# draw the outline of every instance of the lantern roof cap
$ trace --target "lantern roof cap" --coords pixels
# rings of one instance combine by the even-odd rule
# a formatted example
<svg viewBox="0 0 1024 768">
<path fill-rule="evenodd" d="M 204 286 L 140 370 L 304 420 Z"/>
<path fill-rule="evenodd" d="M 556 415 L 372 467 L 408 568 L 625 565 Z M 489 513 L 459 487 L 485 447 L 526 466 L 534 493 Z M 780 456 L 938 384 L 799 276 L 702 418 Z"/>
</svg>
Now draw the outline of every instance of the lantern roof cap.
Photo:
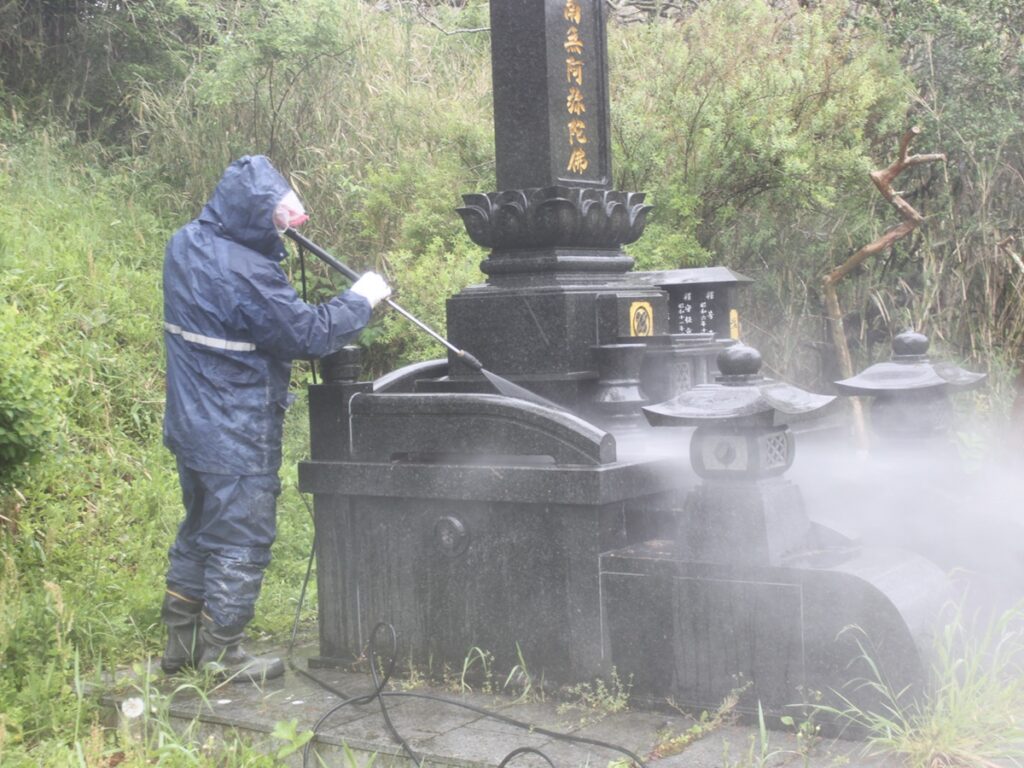
<svg viewBox="0 0 1024 768">
<path fill-rule="evenodd" d="M 928 337 L 918 332 L 908 330 L 896 336 L 893 341 L 893 354 L 889 361 L 874 364 L 855 376 L 835 382 L 838 392 L 847 395 L 876 395 L 888 392 L 933 390 L 964 391 L 981 385 L 986 378 L 986 374 L 968 371 L 952 363 L 946 362 L 932 363 L 926 354 L 930 343 Z"/>
<path fill-rule="evenodd" d="M 700 385 L 662 403 L 644 407 L 643 411 L 649 423 L 654 426 L 709 426 L 715 423 L 738 426 L 779 426 L 820 411 L 835 400 L 834 396 L 813 394 L 787 383 L 766 378 L 760 374 L 762 361 L 760 353 L 754 348 L 739 343 L 722 350 L 716 360 L 721 373 L 714 384 Z"/>
</svg>

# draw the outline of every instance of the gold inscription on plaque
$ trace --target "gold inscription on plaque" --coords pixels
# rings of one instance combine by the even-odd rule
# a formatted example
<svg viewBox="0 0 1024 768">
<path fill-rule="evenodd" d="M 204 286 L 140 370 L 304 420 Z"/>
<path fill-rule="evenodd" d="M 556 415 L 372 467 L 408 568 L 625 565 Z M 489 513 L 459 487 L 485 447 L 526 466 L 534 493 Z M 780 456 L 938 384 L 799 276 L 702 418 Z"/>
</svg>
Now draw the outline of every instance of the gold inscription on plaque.
<svg viewBox="0 0 1024 768">
<path fill-rule="evenodd" d="M 567 140 L 571 151 L 567 167 L 568 172 L 578 175 L 584 174 L 590 165 L 583 145 L 587 144 L 586 123 L 577 117 L 586 112 L 585 98 L 582 90 L 585 61 L 581 59 L 585 46 L 579 28 L 583 15 L 582 7 L 579 0 L 565 0 L 563 16 L 568 23 L 563 46 L 568 55 L 566 59 L 566 80 L 569 85 L 566 98 L 566 112 L 574 117 L 567 122 Z"/>
<path fill-rule="evenodd" d="M 583 42 L 579 36 L 579 28 L 575 26 L 571 26 L 567 32 L 566 39 L 563 45 L 566 51 L 573 54 L 582 54 L 584 46 Z"/>
<path fill-rule="evenodd" d="M 573 115 L 583 114 L 586 110 L 583 94 L 578 87 L 572 86 L 569 90 L 566 102 L 566 108 L 569 113 Z"/>
<path fill-rule="evenodd" d="M 583 85 L 583 69 L 584 61 L 571 57 L 566 60 L 566 76 L 567 82 L 574 83 L 577 85 Z"/>
<path fill-rule="evenodd" d="M 741 334 L 741 325 L 738 311 L 735 309 L 731 309 L 729 316 L 730 338 L 739 341 Z"/>
</svg>

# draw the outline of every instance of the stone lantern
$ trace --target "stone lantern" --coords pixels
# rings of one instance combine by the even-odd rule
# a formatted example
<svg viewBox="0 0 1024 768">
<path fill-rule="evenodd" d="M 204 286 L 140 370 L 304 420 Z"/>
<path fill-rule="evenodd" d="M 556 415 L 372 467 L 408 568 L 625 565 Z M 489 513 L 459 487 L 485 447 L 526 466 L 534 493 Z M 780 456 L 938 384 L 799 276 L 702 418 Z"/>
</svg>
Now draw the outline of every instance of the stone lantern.
<svg viewBox="0 0 1024 768">
<path fill-rule="evenodd" d="M 870 550 L 809 518 L 798 486 L 783 477 L 794 458 L 793 420 L 816 417 L 835 399 L 762 377 L 759 352 L 739 343 L 718 352 L 718 379 L 641 410 L 653 426 L 697 427 L 690 437 L 690 460 L 702 482 L 679 499 L 674 536 L 645 541 L 602 553 L 600 560 L 603 620 L 609 653 L 620 675 L 630 675 L 636 695 L 707 710 L 739 690 L 737 710 L 771 716 L 793 715 L 809 691 L 820 691 L 827 706 L 884 711 L 885 704 L 869 686 L 846 687 L 850 679 L 870 676 L 857 637 L 847 630 L 856 626 L 872 642 L 872 664 L 898 690 L 923 690 L 932 621 L 948 594 L 944 573 L 921 557 L 894 549 Z"/>
<path fill-rule="evenodd" d="M 793 464 L 794 439 L 788 423 L 817 414 L 835 399 L 831 396 L 816 395 L 760 375 L 761 357 L 757 350 L 742 344 L 723 349 L 716 358 L 720 373 L 716 383 L 698 386 L 664 403 L 642 408 L 652 426 L 697 426 L 690 443 L 691 466 L 704 481 L 688 495 L 677 538 L 680 556 L 697 562 L 778 564 L 785 555 L 807 545 L 811 529 L 798 488 L 780 477 Z"/>
<path fill-rule="evenodd" d="M 927 355 L 930 340 L 923 334 L 909 330 L 896 336 L 893 341 L 893 353 L 890 361 L 874 364 L 855 376 L 834 383 L 839 392 L 846 395 L 871 397 L 870 418 L 873 432 L 886 441 L 917 440 L 940 437 L 949 431 L 953 417 L 949 393 L 973 389 L 982 384 L 987 375 L 965 370 L 951 363 L 932 363 Z"/>
</svg>

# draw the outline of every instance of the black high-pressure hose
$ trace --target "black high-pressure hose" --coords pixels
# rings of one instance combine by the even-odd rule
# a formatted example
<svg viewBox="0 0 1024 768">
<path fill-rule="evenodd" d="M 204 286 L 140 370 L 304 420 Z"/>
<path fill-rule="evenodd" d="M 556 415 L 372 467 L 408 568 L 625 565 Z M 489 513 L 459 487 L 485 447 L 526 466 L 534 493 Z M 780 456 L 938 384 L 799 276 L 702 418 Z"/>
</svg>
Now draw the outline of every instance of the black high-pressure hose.
<svg viewBox="0 0 1024 768">
<path fill-rule="evenodd" d="M 334 714 L 349 705 L 363 705 L 377 700 L 389 732 L 416 766 L 422 766 L 422 761 L 398 732 L 390 718 L 384 699 L 390 697 L 416 698 L 462 708 L 498 721 L 558 740 L 594 746 L 623 754 L 632 761 L 634 768 L 647 768 L 639 756 L 625 748 L 608 742 L 554 731 L 463 702 L 429 694 L 383 690 L 393 673 L 397 658 L 397 636 L 393 626 L 381 621 L 374 627 L 367 651 L 374 688 L 371 693 L 360 696 L 351 696 L 298 666 L 293 659 L 293 650 L 315 553 L 315 534 L 295 616 L 287 656 L 289 668 L 342 700 L 321 716 L 313 727 L 313 736 L 303 749 L 303 768 L 307 765 L 314 741 L 321 727 Z M 378 654 L 377 637 L 381 630 L 388 632 L 390 643 L 388 662 L 382 676 L 377 667 Z M 537 754 L 554 768 L 554 764 L 546 754 L 534 747 L 520 747 L 505 755 L 498 768 L 503 768 L 522 754 Z M 313 515 L 305 496 L 300 494 L 304 504 Z"/>
<path fill-rule="evenodd" d="M 534 754 L 540 756 L 550 767 L 555 768 L 554 764 L 545 753 L 537 749 L 530 747 L 521 747 L 514 750 L 507 755 L 505 757 L 498 766 L 498 768 L 504 768 L 517 757 L 524 754 Z"/>
<path fill-rule="evenodd" d="M 362 696 L 346 697 L 341 692 L 306 672 L 298 669 L 305 676 L 340 697 L 342 701 L 324 713 L 313 727 L 314 738 L 323 724 L 338 711 L 349 705 L 365 705 L 375 700 L 380 704 L 381 713 L 389 732 L 416 766 L 422 766 L 422 761 L 396 729 L 382 697 L 386 695 L 383 690 L 393 673 L 397 657 L 397 636 L 392 625 L 379 621 L 371 634 L 368 651 L 371 671 L 374 683 L 374 690 L 370 693 Z M 388 657 L 388 662 L 384 675 L 380 675 L 377 668 L 377 636 L 381 630 L 389 632 L 390 637 L 391 651 Z M 312 737 L 303 748 L 303 766 L 306 766 L 313 744 Z"/>
</svg>

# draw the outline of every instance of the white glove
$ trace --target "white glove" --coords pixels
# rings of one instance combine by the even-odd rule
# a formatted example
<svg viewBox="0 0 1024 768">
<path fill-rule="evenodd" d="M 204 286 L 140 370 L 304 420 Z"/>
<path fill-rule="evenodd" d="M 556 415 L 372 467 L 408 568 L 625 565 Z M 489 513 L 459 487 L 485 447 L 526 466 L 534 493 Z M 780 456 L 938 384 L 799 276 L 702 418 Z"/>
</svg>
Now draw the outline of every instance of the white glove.
<svg viewBox="0 0 1024 768">
<path fill-rule="evenodd" d="M 362 296 L 368 300 L 373 308 L 382 301 L 390 296 L 392 292 L 390 287 L 380 275 L 374 272 L 366 272 L 351 286 L 350 290 Z"/>
</svg>

